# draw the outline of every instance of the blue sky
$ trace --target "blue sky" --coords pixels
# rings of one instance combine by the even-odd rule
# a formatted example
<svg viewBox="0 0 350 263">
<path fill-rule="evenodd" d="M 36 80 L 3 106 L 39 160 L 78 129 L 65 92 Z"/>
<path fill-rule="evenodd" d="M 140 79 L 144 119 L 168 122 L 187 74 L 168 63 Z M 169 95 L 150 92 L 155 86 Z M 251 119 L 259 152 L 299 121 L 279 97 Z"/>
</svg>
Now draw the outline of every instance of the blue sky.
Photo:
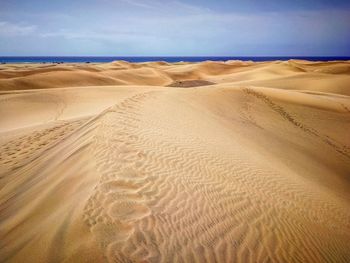
<svg viewBox="0 0 350 263">
<path fill-rule="evenodd" d="M 40 55 L 68 55 L 163 56 L 208 56 L 212 55 L 227 56 L 350 56 L 350 0 L 216 0 L 172 0 L 168 1 L 152 0 L 64 0 L 57 1 L 44 0 L 0 0 L 0 55 Z"/>
</svg>

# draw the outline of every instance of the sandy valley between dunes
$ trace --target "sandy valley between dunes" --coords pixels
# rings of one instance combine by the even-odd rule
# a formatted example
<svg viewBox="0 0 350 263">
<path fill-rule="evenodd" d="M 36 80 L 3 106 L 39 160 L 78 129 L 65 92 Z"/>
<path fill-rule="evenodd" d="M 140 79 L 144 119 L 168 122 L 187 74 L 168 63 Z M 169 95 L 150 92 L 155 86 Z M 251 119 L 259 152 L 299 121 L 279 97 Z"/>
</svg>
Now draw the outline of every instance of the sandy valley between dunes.
<svg viewBox="0 0 350 263">
<path fill-rule="evenodd" d="M 133 64 L 122 61 L 104 64 L 17 64 L 0 65 L 0 262 L 303 262 L 350 262 L 350 62 L 313 62 L 292 60 L 259 63 L 235 61 L 191 63 L 172 63 L 158 62 Z"/>
</svg>

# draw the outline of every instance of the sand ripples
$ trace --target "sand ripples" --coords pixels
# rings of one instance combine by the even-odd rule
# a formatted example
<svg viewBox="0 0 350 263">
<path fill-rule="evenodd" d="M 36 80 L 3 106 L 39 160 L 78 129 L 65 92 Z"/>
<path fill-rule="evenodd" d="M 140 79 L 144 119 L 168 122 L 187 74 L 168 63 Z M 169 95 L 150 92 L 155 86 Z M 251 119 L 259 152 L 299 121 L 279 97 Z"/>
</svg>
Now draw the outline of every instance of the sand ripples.
<svg viewBox="0 0 350 263">
<path fill-rule="evenodd" d="M 191 64 L 179 64 L 155 63 L 134 65 L 118 62 L 106 65 L 79 67 L 79 75 L 92 74 L 93 78 L 103 76 L 113 82 L 113 78 L 132 83 L 147 78 L 148 84 L 163 85 L 180 82 L 186 86 L 201 84 L 218 84 L 191 88 L 129 86 L 115 87 L 35 91 L 2 95 L 7 106 L 25 104 L 35 108 L 33 116 L 28 115 L 36 124 L 39 118 L 33 118 L 46 107 L 50 107 L 50 112 L 40 126 L 28 126 L 28 121 L 13 125 L 13 135 L 11 129 L 11 118 L 6 118 L 7 131 L 0 140 L 0 262 L 251 262 L 350 262 L 349 154 L 350 144 L 348 136 L 350 103 L 347 96 L 310 91 L 292 91 L 252 86 L 239 87 L 237 83 L 252 76 L 269 84 L 273 75 L 289 75 L 298 78 L 299 74 L 316 74 L 317 65 L 294 61 L 255 64 L 239 62 Z M 335 63 L 335 68 L 319 65 L 321 71 L 340 78 L 348 68 Z M 35 74 L 21 71 L 20 78 L 40 76 L 49 69 L 45 68 Z M 74 74 L 74 68 L 58 69 L 51 74 Z M 14 82 L 13 74 L 5 73 L 1 76 L 5 81 Z M 92 110 L 85 105 L 94 105 Z"/>
</svg>

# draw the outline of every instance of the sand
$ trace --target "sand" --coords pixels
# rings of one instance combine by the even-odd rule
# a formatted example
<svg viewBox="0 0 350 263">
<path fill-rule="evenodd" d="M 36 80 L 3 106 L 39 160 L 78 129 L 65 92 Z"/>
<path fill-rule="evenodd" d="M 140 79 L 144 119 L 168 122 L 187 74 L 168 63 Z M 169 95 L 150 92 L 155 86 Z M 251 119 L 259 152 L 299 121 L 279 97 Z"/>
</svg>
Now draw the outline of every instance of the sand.
<svg viewBox="0 0 350 263">
<path fill-rule="evenodd" d="M 350 262 L 350 62 L 313 62 L 293 60 L 255 63 L 238 61 L 189 63 L 175 63 L 157 62 L 133 64 L 121 61 L 105 64 L 50 64 L 0 65 L 0 262 Z"/>
</svg>

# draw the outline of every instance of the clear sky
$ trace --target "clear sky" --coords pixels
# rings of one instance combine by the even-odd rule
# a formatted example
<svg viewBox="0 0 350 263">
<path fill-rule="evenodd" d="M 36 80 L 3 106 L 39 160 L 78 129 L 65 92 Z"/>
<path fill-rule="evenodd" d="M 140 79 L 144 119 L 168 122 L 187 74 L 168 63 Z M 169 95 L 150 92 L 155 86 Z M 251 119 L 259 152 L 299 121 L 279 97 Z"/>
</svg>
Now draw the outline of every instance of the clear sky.
<svg viewBox="0 0 350 263">
<path fill-rule="evenodd" d="M 36 55 L 40 56 L 51 55 L 76 56 L 80 55 L 133 56 L 252 56 L 350 56 L 350 0 L 169 0 L 0 0 L 0 55 Z"/>
</svg>

